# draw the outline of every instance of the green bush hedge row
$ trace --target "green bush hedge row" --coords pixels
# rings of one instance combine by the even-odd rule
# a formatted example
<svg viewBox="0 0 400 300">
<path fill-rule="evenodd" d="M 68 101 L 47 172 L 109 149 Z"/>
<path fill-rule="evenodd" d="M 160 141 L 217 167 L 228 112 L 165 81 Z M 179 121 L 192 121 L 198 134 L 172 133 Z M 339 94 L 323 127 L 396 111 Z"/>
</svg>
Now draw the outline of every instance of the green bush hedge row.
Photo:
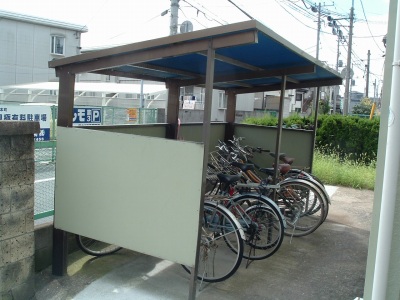
<svg viewBox="0 0 400 300">
<path fill-rule="evenodd" d="M 329 115 L 319 115 L 317 124 L 316 145 L 317 149 L 323 153 L 331 154 L 337 154 L 342 158 L 348 158 L 357 162 L 361 162 L 367 164 L 376 161 L 380 119 L 379 117 L 374 117 L 372 120 L 355 116 Z M 283 126 L 288 128 L 313 129 L 314 123 L 314 119 L 310 117 L 303 117 L 296 115 L 283 119 Z M 262 118 L 247 118 L 243 123 L 267 126 L 277 126 L 277 118 L 267 115 Z"/>
</svg>

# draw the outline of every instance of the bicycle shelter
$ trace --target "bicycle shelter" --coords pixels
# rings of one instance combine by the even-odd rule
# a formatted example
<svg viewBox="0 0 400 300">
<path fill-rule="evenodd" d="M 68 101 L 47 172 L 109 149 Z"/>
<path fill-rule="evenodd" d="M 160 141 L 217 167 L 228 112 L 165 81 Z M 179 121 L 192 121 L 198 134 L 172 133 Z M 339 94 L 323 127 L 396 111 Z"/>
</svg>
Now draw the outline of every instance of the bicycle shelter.
<svg viewBox="0 0 400 300">
<path fill-rule="evenodd" d="M 136 251 L 190 266 L 197 275 L 197 247 L 200 236 L 200 214 L 203 210 L 206 165 L 208 161 L 212 89 L 226 90 L 227 98 L 226 123 L 224 130 L 224 139 L 232 138 L 237 94 L 281 90 L 281 97 L 275 152 L 279 154 L 282 125 L 282 110 L 284 91 L 290 89 L 336 85 L 342 84 L 342 76 L 290 43 L 256 20 L 244 22 L 176 35 L 92 52 L 48 62 L 49 67 L 54 68 L 59 79 L 58 124 L 53 252 L 53 275 L 65 275 L 67 268 L 67 232 L 84 235 Z M 165 82 L 168 89 L 167 122 L 156 132 L 142 128 L 137 134 L 121 133 L 121 127 L 106 127 L 97 126 L 78 128 L 72 127 L 75 78 L 76 74 L 89 72 L 131 78 Z M 179 95 L 180 87 L 200 85 L 205 87 L 205 104 L 201 143 L 177 141 L 178 125 Z M 188 299 L 194 299 L 196 294 L 196 275 L 191 275 Z"/>
</svg>

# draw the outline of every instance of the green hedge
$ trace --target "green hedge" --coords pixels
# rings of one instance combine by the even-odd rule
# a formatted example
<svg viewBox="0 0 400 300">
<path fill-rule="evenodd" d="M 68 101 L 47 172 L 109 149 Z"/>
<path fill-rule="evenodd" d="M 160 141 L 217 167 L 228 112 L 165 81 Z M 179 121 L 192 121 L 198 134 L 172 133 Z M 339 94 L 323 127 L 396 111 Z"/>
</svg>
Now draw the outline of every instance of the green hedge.
<svg viewBox="0 0 400 300">
<path fill-rule="evenodd" d="M 316 145 L 317 149 L 323 153 L 331 154 L 331 153 L 339 155 L 342 158 L 348 158 L 355 161 L 367 164 L 376 161 L 377 150 L 378 146 L 378 141 L 380 118 L 376 117 L 371 120 L 354 116 L 330 115 L 319 115 L 317 124 Z M 283 120 L 284 127 L 291 128 L 312 129 L 314 123 L 313 118 L 309 118 L 297 116 L 292 116 Z M 277 126 L 277 118 L 268 116 L 263 118 L 247 118 L 243 123 L 269 126 Z"/>
</svg>

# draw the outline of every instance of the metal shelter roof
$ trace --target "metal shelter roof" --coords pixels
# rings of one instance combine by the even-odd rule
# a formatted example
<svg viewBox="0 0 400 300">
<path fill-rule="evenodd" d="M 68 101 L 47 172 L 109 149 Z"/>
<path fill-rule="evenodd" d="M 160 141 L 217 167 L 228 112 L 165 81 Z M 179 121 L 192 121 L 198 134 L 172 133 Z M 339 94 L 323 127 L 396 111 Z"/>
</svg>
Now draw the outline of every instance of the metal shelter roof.
<svg viewBox="0 0 400 300">
<path fill-rule="evenodd" d="M 212 88 L 226 90 L 227 100 L 225 137 L 232 136 L 235 111 L 236 94 L 277 90 L 281 90 L 281 96 L 275 153 L 280 153 L 280 142 L 282 127 L 282 118 L 284 90 L 308 87 L 317 87 L 317 95 L 320 86 L 338 85 L 342 83 L 341 76 L 287 41 L 257 21 L 254 20 L 192 32 L 86 53 L 49 62 L 49 67 L 55 68 L 60 80 L 57 125 L 64 127 L 72 127 L 73 106 L 75 82 L 75 74 L 90 72 L 132 78 L 165 82 L 168 90 L 166 138 L 178 139 L 179 86 L 205 85 L 205 99 L 202 138 L 204 149 L 202 183 L 202 190 L 205 191 L 205 178 L 208 160 L 212 93 Z M 55 228 L 53 241 L 57 247 L 53 252 L 53 275 L 66 275 L 66 266 L 67 240 L 63 231 Z M 196 291 L 196 277 L 198 266 L 197 262 L 191 275 L 189 299 L 194 299 Z M 275 174 L 278 174 L 278 154 L 275 158 Z M 202 195 L 199 214 L 203 211 L 204 195 Z M 197 245 L 200 241 L 200 230 L 198 230 Z M 199 228 L 201 228 L 201 219 L 199 215 Z M 318 105 L 316 100 L 316 112 Z"/>
<path fill-rule="evenodd" d="M 66 71 L 74 74 L 88 72 L 119 76 L 123 77 L 165 82 L 175 82 L 180 86 L 205 85 L 207 58 L 207 50 L 210 45 L 215 49 L 214 89 L 230 90 L 238 94 L 256 92 L 277 90 L 281 88 L 282 75 L 287 75 L 286 89 L 335 85 L 342 84 L 342 78 L 340 74 L 325 65 L 278 35 L 273 31 L 255 20 L 243 22 L 197 31 L 105 49 L 52 61 L 49 62 L 49 67 L 56 68 L 56 71 Z"/>
</svg>

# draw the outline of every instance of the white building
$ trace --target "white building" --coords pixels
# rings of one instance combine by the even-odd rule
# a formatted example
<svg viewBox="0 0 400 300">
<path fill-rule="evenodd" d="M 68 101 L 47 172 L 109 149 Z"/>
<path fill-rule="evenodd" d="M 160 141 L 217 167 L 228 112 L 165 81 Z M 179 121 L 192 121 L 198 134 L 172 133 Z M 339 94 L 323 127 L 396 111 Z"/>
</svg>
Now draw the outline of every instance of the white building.
<svg viewBox="0 0 400 300">
<path fill-rule="evenodd" d="M 0 18 L 1 22 L 0 31 L 0 86 L 37 82 L 59 81 L 58 80 L 53 69 L 49 69 L 48 62 L 52 60 L 69 56 L 75 55 L 80 53 L 81 39 L 81 34 L 88 31 L 86 26 L 72 24 L 31 16 L 0 10 Z"/>
</svg>

